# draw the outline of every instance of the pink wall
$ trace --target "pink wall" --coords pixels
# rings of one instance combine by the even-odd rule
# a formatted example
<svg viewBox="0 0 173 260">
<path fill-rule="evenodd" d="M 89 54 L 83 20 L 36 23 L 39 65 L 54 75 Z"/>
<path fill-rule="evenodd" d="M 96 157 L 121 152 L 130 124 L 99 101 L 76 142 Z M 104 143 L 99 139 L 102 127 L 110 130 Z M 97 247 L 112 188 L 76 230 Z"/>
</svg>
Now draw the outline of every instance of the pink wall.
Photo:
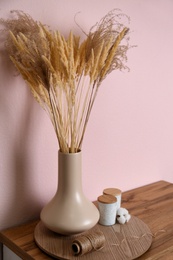
<svg viewBox="0 0 173 260">
<path fill-rule="evenodd" d="M 81 12 L 77 19 L 81 26 L 86 31 L 110 10 L 116 7 L 121 9 L 131 17 L 131 43 L 139 46 L 129 51 L 129 58 L 128 65 L 131 69 L 130 73 L 113 72 L 103 83 L 96 101 L 89 123 L 83 146 L 83 187 L 86 194 L 91 200 L 95 200 L 105 187 L 115 186 L 123 190 L 123 191 L 162 179 L 173 182 L 173 53 L 172 49 L 173 43 L 173 2 L 169 0 L 108 0 L 104 1 L 96 0 L 89 1 L 79 0 L 29 0 L 0 0 L 0 16 L 6 18 L 10 10 L 17 9 L 23 10 L 28 13 L 34 18 L 50 25 L 53 29 L 57 28 L 65 33 L 72 29 L 77 33 L 81 33 L 74 22 L 74 16 L 77 12 Z M 43 206 L 53 195 L 56 189 L 57 177 L 57 142 L 53 128 L 47 116 L 32 97 L 23 80 L 12 73 L 12 66 L 3 51 L 1 43 L 0 58 L 0 229 L 14 225 L 39 216 L 39 212 Z"/>
</svg>

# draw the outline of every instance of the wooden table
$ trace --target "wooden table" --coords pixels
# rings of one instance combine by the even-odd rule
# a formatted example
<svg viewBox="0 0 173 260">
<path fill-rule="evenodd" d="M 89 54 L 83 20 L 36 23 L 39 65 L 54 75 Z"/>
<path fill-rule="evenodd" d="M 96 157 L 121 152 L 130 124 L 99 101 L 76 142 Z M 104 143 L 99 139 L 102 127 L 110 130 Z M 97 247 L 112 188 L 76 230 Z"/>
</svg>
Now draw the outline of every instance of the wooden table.
<svg viewBox="0 0 173 260">
<path fill-rule="evenodd" d="M 128 209 L 132 215 L 136 216 L 142 220 L 148 225 L 151 230 L 153 234 L 153 242 L 150 249 L 142 256 L 137 259 L 146 260 L 173 260 L 173 184 L 164 181 L 160 181 L 155 183 L 134 189 L 123 193 L 122 198 L 122 206 Z M 20 257 L 25 260 L 34 259 L 38 260 L 47 259 L 53 259 L 45 254 L 37 247 L 35 243 L 33 234 L 35 227 L 39 220 L 36 220 L 17 227 L 11 228 L 0 232 L 0 243 L 4 244 Z"/>
</svg>

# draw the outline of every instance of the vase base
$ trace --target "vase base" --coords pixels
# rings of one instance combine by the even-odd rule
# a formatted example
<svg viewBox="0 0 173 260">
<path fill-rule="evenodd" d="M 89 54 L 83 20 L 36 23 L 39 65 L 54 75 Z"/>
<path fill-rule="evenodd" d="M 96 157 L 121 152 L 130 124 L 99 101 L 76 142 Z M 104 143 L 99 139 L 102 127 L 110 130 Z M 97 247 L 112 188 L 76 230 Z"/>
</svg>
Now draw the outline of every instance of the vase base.
<svg viewBox="0 0 173 260">
<path fill-rule="evenodd" d="M 65 207 L 66 205 L 62 203 L 61 208 L 56 206 L 56 202 L 55 204 L 53 200 L 45 206 L 42 210 L 40 216 L 42 222 L 47 228 L 56 233 L 69 236 L 70 235 L 81 234 L 79 233 L 85 232 L 89 230 L 95 226 L 98 223 L 100 215 L 98 210 L 96 206 L 90 201 L 85 198 L 83 201 L 83 204 L 75 205 L 77 207 L 71 207 L 69 210 L 69 207 Z"/>
</svg>

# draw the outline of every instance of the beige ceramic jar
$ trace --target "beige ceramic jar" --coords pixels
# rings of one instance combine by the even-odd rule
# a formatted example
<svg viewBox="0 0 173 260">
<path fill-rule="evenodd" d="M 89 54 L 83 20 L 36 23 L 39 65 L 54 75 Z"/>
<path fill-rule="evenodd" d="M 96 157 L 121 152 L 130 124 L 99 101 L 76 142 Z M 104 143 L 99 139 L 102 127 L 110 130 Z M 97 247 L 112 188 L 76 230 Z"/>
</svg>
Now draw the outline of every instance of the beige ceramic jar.
<svg viewBox="0 0 173 260">
<path fill-rule="evenodd" d="M 51 230 L 58 233 L 65 235 L 70 235 L 80 233 L 90 229 L 98 223 L 99 217 L 99 212 L 95 205 L 85 197 L 82 188 L 82 178 L 81 174 L 82 164 L 82 156 L 81 151 L 77 153 L 61 153 L 59 150 L 58 157 L 58 188 L 56 193 L 52 200 L 44 207 L 41 213 L 41 219 L 45 226 Z"/>
</svg>

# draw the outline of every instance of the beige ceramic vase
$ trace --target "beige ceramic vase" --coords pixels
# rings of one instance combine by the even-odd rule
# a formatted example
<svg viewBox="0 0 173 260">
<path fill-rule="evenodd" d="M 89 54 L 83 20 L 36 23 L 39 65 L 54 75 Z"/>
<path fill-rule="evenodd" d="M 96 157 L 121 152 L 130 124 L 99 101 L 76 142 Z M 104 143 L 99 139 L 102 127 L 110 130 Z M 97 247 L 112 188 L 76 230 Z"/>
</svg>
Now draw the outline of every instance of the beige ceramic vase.
<svg viewBox="0 0 173 260">
<path fill-rule="evenodd" d="M 45 206 L 41 212 L 41 219 L 45 226 L 49 229 L 60 234 L 66 235 L 70 235 L 80 233 L 90 229 L 98 223 L 99 217 L 99 212 L 95 205 L 85 197 L 82 188 L 82 178 L 81 174 L 82 164 L 82 158 L 81 151 L 77 153 L 61 153 L 59 150 L 58 157 L 58 186 L 57 191 L 55 195 L 51 201 Z"/>
</svg>

